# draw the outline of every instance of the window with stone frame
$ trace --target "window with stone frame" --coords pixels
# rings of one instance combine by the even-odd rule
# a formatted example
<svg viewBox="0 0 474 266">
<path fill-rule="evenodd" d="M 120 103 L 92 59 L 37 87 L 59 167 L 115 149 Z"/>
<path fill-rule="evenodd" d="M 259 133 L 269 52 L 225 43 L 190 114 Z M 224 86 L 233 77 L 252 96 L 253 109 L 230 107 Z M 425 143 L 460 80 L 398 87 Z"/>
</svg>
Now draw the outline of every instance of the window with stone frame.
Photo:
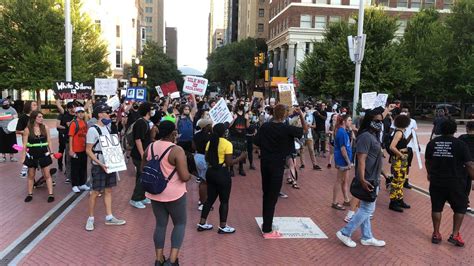
<svg viewBox="0 0 474 266">
<path fill-rule="evenodd" d="M 416 9 L 422 8 L 421 7 L 421 0 L 411 0 L 411 8 Z"/>
<path fill-rule="evenodd" d="M 326 27 L 326 16 L 315 16 L 315 28 L 318 29 L 325 29 Z"/>
<path fill-rule="evenodd" d="M 300 15 L 300 28 L 312 28 L 312 24 L 311 15 Z"/>
</svg>

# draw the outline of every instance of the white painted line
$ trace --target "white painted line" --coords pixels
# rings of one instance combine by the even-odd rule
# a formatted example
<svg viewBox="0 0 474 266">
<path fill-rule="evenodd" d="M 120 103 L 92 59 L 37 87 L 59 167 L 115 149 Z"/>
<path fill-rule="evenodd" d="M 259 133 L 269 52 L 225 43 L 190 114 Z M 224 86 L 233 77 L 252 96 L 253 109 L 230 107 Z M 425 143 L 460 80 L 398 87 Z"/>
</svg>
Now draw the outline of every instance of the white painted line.
<svg viewBox="0 0 474 266">
<path fill-rule="evenodd" d="M 51 209 L 42 217 L 34 224 L 29 228 L 13 242 L 7 247 L 2 251 L 0 253 L 0 260 L 12 250 L 29 235 L 37 228 L 47 219 L 58 209 L 76 193 L 72 192 L 69 194 L 61 201 L 55 206 Z"/>
<path fill-rule="evenodd" d="M 74 207 L 87 195 L 89 195 L 89 192 L 85 191 L 79 197 L 74 200 L 72 204 L 68 207 L 43 231 L 27 246 L 7 265 L 16 265 L 32 250 L 55 228 Z M 72 192 L 67 196 L 71 196 L 76 194 Z"/>
</svg>

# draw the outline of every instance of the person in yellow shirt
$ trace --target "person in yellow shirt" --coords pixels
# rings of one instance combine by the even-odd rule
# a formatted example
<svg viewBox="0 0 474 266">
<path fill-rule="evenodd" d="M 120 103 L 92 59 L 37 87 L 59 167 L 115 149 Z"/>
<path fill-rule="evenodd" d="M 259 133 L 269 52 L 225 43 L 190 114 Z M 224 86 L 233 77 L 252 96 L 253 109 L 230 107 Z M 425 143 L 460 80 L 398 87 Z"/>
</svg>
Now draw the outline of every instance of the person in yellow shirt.
<svg viewBox="0 0 474 266">
<path fill-rule="evenodd" d="M 200 223 L 196 226 L 198 231 L 203 231 L 210 230 L 214 227 L 210 224 L 207 224 L 207 218 L 210 211 L 218 196 L 219 197 L 220 203 L 219 211 L 220 219 L 220 225 L 217 233 L 223 234 L 234 233 L 235 229 L 227 225 L 227 219 L 232 181 L 228 168 L 246 159 L 246 153 L 242 153 L 239 157 L 232 159 L 233 151 L 233 144 L 224 138 L 227 128 L 224 124 L 220 123 L 215 125 L 214 125 L 210 140 L 206 146 L 206 160 L 209 165 L 206 175 L 207 185 L 207 191 L 208 197 L 204 205 L 201 215 Z"/>
</svg>

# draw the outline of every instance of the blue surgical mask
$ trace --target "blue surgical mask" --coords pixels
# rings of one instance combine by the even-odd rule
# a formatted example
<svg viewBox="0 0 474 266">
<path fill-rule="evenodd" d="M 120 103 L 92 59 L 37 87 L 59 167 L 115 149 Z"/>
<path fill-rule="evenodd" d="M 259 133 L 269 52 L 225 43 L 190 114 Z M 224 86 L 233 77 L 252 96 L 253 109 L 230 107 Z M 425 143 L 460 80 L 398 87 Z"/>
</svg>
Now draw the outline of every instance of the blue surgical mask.
<svg viewBox="0 0 474 266">
<path fill-rule="evenodd" d="M 106 126 L 108 125 L 113 121 L 111 119 L 107 119 L 105 118 L 100 121 Z"/>
</svg>

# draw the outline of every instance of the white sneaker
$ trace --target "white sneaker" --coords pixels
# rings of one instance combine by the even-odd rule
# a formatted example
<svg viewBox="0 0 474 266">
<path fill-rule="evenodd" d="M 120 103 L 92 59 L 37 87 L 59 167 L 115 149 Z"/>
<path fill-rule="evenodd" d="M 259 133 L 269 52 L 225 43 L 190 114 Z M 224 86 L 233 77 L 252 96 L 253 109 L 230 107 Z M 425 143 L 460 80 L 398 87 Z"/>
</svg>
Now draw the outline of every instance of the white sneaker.
<svg viewBox="0 0 474 266">
<path fill-rule="evenodd" d="M 92 219 L 88 218 L 86 223 L 85 230 L 88 231 L 93 231 L 94 229 L 94 219 Z"/>
<path fill-rule="evenodd" d="M 72 191 L 76 193 L 80 193 L 80 190 L 78 186 L 74 186 L 73 188 L 72 186 Z"/>
<path fill-rule="evenodd" d="M 143 204 L 151 204 L 151 200 L 147 198 L 141 201 Z"/>
<path fill-rule="evenodd" d="M 213 229 L 213 225 L 205 223 L 206 224 L 197 224 L 197 231 L 204 231 L 211 230 Z"/>
<path fill-rule="evenodd" d="M 199 204 L 198 209 L 200 211 L 204 210 L 203 209 L 204 204 L 203 206 L 203 204 Z"/>
<path fill-rule="evenodd" d="M 105 221 L 105 225 L 122 225 L 126 224 L 126 221 L 121 219 L 118 219 L 114 217 L 111 218 L 113 219 L 107 220 Z"/>
<path fill-rule="evenodd" d="M 141 209 L 143 209 L 147 207 L 140 201 L 135 201 L 131 200 L 129 201 L 130 205 L 131 205 L 136 208 Z"/>
<path fill-rule="evenodd" d="M 28 167 L 24 165 L 23 165 L 20 173 L 20 177 L 22 178 L 26 178 L 27 176 Z"/>
<path fill-rule="evenodd" d="M 228 234 L 235 233 L 236 230 L 234 230 L 236 229 L 227 225 L 224 228 L 220 227 L 219 228 L 218 233 L 221 234 Z"/>
<path fill-rule="evenodd" d="M 85 191 L 89 191 L 90 189 L 90 187 L 85 184 L 80 186 L 79 185 L 79 189 Z"/>
<path fill-rule="evenodd" d="M 385 241 L 380 240 L 373 238 L 366 240 L 361 240 L 361 244 L 367 246 L 371 246 L 382 247 L 386 245 Z"/>
<path fill-rule="evenodd" d="M 357 244 L 349 237 L 346 236 L 341 233 L 341 231 L 338 231 L 336 234 L 337 238 L 347 246 L 352 248 L 356 247 Z"/>
</svg>

